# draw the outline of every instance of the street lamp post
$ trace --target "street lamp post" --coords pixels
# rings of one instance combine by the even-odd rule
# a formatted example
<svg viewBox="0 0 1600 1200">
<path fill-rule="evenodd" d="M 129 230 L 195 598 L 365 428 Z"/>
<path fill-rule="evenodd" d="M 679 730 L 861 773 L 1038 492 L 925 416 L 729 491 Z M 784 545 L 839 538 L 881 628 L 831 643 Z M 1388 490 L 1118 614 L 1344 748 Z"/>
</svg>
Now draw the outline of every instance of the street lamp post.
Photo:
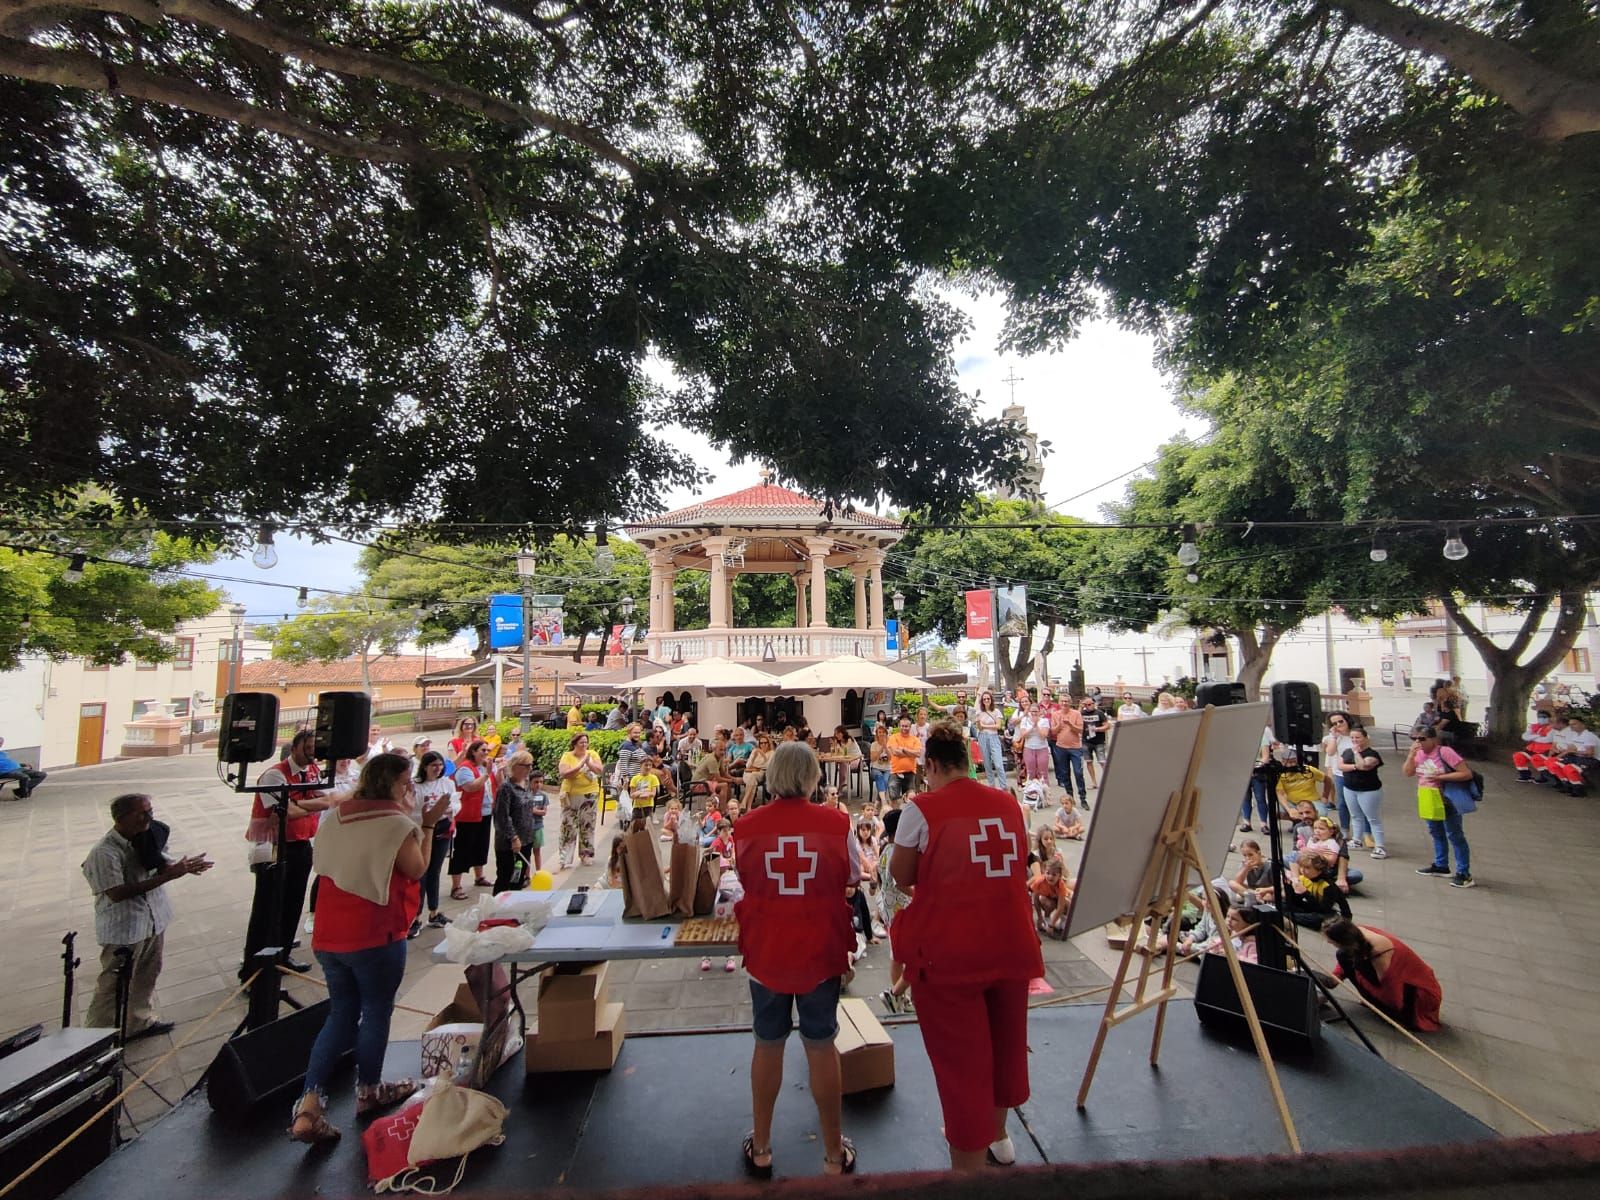
<svg viewBox="0 0 1600 1200">
<path fill-rule="evenodd" d="M 536 568 L 536 557 L 532 550 L 524 549 L 516 555 L 516 567 L 521 582 L 522 598 L 522 675 L 519 720 L 520 731 L 524 736 L 530 731 L 532 714 L 530 692 L 531 670 L 531 617 L 533 580 Z"/>
<path fill-rule="evenodd" d="M 636 609 L 636 600 L 630 595 L 625 595 L 619 603 L 618 609 L 623 619 L 624 634 Z M 637 679 L 637 658 L 631 651 L 628 639 L 623 641 L 623 653 L 630 667 L 631 679 Z M 639 700 L 637 687 L 631 690 L 632 708 L 637 711 Z"/>
<path fill-rule="evenodd" d="M 896 615 L 898 648 L 897 661 L 905 659 L 907 646 L 906 628 L 903 616 L 906 600 L 904 593 L 897 589 L 892 595 L 892 605 Z"/>
<path fill-rule="evenodd" d="M 242 656 L 242 631 L 247 610 L 243 604 L 236 603 L 228 607 L 232 622 L 233 639 L 230 659 L 229 682 L 228 690 L 232 694 L 238 690 L 240 667 Z"/>
</svg>

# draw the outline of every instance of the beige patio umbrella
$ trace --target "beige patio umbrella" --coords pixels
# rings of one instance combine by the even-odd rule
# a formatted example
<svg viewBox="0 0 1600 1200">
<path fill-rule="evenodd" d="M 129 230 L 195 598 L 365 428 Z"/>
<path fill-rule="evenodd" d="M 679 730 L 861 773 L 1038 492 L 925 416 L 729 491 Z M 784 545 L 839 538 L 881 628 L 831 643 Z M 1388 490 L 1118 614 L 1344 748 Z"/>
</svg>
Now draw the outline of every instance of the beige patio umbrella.
<svg viewBox="0 0 1600 1200">
<path fill-rule="evenodd" d="M 640 677 L 630 685 L 641 691 L 704 689 L 708 696 L 738 695 L 782 691 L 778 677 L 727 657 L 713 656 L 657 673 Z"/>
<path fill-rule="evenodd" d="M 839 655 L 789 672 L 779 677 L 777 684 L 786 691 L 804 689 L 829 690 L 854 688 L 863 690 L 886 689 L 893 691 L 926 689 L 932 686 L 919 677 L 906 674 L 869 659 L 853 655 Z"/>
</svg>

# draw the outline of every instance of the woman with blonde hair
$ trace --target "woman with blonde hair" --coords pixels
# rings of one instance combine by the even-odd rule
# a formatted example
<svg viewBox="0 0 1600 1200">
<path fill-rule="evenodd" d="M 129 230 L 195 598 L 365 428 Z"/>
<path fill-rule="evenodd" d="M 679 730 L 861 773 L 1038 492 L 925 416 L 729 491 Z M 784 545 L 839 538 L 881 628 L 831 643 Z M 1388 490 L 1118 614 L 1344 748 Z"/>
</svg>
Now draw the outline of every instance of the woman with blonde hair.
<svg viewBox="0 0 1600 1200">
<path fill-rule="evenodd" d="M 585 865 L 592 864 L 595 854 L 594 839 L 600 783 L 604 768 L 601 757 L 589 748 L 589 735 L 581 729 L 572 732 L 569 751 L 561 756 L 559 767 L 562 819 L 559 858 L 561 869 L 573 866 L 574 854 Z"/>
<path fill-rule="evenodd" d="M 1002 730 L 1005 724 L 1003 715 L 996 705 L 992 691 L 984 688 L 979 694 L 977 711 L 972 715 L 971 728 L 981 754 L 985 783 L 992 787 L 1005 788 L 1007 783 L 1003 762 Z"/>
</svg>

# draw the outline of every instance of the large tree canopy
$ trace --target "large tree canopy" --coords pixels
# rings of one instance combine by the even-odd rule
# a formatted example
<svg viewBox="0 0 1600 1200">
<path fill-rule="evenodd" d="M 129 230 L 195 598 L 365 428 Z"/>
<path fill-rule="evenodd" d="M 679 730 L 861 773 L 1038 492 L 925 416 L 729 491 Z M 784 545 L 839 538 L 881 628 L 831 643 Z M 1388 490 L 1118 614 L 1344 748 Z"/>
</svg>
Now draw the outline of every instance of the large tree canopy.
<svg viewBox="0 0 1600 1200">
<path fill-rule="evenodd" d="M 102 481 L 155 516 L 356 528 L 384 518 L 561 526 L 648 510 L 659 488 L 692 480 L 695 466 L 651 429 L 678 420 L 824 496 L 943 505 L 1010 469 L 1010 434 L 957 389 L 948 350 L 960 320 L 826 196 L 796 186 L 777 115 L 792 112 L 806 72 L 800 42 L 785 6 L 487 3 L 376 4 L 337 0 L 242 5 L 225 0 L 6 0 L 0 7 L 0 439 L 16 452 L 0 486 L 7 510 L 43 505 L 84 480 Z M 677 368 L 686 386 L 668 395 L 644 371 L 652 351 Z M 800 416 L 825 439 L 795 437 Z"/>
</svg>

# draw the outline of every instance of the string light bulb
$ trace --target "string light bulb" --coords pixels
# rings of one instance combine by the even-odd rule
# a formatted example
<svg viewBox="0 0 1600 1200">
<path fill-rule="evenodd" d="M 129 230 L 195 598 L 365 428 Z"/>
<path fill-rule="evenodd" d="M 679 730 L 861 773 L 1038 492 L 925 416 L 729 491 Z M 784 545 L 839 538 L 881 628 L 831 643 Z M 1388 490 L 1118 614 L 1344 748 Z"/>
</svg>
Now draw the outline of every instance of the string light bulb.
<svg viewBox="0 0 1600 1200">
<path fill-rule="evenodd" d="M 303 608 L 308 604 L 308 587 L 302 586 L 298 588 L 297 599 L 297 606 Z"/>
<path fill-rule="evenodd" d="M 1372 537 L 1369 553 L 1369 559 L 1374 563 L 1382 563 L 1388 560 L 1389 554 L 1387 546 L 1387 540 L 1381 532 L 1375 532 Z"/>
<path fill-rule="evenodd" d="M 1452 523 L 1447 526 L 1447 539 L 1442 550 L 1443 556 L 1449 561 L 1459 561 L 1465 559 L 1469 553 L 1469 549 L 1461 537 L 1459 523 Z"/>
<path fill-rule="evenodd" d="M 1191 524 L 1184 524 L 1182 532 L 1182 539 L 1176 555 L 1179 564 L 1187 567 L 1196 565 L 1200 559 L 1200 552 L 1196 543 L 1197 533 L 1196 525 Z"/>
<path fill-rule="evenodd" d="M 31 630 L 32 622 L 31 612 L 23 615 L 21 623 L 21 629 L 25 632 Z"/>
<path fill-rule="evenodd" d="M 1199 582 L 1199 576 L 1197 572 L 1193 571 L 1189 571 L 1185 577 L 1187 582 L 1193 584 Z"/>
<path fill-rule="evenodd" d="M 608 545 L 608 533 L 604 523 L 596 523 L 594 536 L 595 546 L 594 562 L 596 569 L 602 573 L 609 573 L 615 566 L 615 555 Z"/>
<path fill-rule="evenodd" d="M 86 556 L 81 553 L 71 555 L 68 566 L 61 576 L 65 582 L 74 583 L 82 580 L 86 563 Z"/>
<path fill-rule="evenodd" d="M 276 566 L 279 560 L 274 543 L 274 529 L 269 523 L 261 526 L 258 536 L 258 542 L 251 555 L 251 562 L 258 569 L 267 570 Z"/>
</svg>

